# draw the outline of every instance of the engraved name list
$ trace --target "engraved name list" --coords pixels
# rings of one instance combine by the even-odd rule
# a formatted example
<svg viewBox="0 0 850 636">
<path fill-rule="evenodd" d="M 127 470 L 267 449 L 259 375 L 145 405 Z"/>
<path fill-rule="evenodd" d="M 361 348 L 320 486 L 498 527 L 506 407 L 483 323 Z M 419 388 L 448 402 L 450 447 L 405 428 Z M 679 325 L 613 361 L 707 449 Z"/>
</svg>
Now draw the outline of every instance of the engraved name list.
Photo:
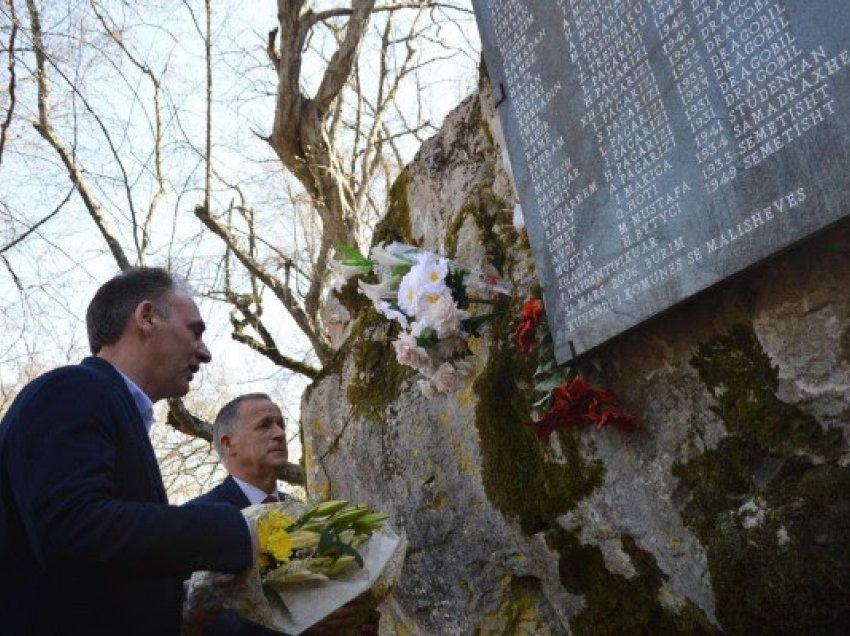
<svg viewBox="0 0 850 636">
<path fill-rule="evenodd" d="M 541 4 L 512 0 L 474 0 L 489 76 L 507 95 L 499 110 L 560 363 L 584 352 L 702 290 L 849 214 L 842 193 L 850 191 L 850 51 L 850 5 L 842 0 L 555 0 Z"/>
</svg>

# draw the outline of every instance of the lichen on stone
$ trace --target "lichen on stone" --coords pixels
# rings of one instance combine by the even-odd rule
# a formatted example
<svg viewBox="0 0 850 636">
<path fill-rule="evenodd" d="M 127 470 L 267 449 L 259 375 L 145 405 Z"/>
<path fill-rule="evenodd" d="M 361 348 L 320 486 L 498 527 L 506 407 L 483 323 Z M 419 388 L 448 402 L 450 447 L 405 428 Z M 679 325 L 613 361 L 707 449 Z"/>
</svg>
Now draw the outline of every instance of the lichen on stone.
<svg viewBox="0 0 850 636">
<path fill-rule="evenodd" d="M 503 587 L 501 599 L 497 611 L 484 617 L 480 625 L 474 633 L 480 636 L 486 636 L 494 634 L 509 634 L 513 636 L 548 636 L 552 634 L 549 624 L 553 622 L 551 616 L 542 615 L 540 604 L 542 596 L 539 579 L 528 576 L 508 576 L 502 583 Z"/>
</svg>

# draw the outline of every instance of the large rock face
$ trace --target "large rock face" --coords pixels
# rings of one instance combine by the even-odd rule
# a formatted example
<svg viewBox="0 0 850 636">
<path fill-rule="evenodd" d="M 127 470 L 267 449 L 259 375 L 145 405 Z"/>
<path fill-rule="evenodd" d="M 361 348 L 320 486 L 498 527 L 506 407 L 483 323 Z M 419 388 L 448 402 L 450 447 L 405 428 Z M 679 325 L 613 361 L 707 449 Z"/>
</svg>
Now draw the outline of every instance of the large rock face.
<svg viewBox="0 0 850 636">
<path fill-rule="evenodd" d="M 448 118 L 441 133 L 426 143 L 394 188 L 386 222 L 376 231 L 376 241 L 399 239 L 480 267 L 493 263 L 515 287 L 504 316 L 490 323 L 476 345 L 477 372 L 461 392 L 429 401 L 419 393 L 413 372 L 395 362 L 390 326 L 350 290 L 341 297 L 355 321 L 337 360 L 306 393 L 302 409 L 308 490 L 316 497 L 349 498 L 388 512 L 410 540 L 404 579 L 383 610 L 383 634 L 850 634 L 850 261 L 850 224 L 842 224 L 701 295 L 604 346 L 598 354 L 607 385 L 642 424 L 637 431 L 568 431 L 539 444 L 530 427 L 533 361 L 519 358 L 511 340 L 520 306 L 534 280 L 533 261 L 512 226 L 513 194 L 480 102 L 472 97 Z"/>
</svg>

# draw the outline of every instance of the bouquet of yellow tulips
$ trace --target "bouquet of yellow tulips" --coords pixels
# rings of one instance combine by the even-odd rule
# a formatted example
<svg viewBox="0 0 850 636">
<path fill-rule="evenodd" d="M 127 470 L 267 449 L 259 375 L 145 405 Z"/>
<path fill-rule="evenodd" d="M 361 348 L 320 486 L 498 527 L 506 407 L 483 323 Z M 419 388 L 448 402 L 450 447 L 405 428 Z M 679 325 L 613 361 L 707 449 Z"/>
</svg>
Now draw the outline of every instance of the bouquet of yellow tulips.
<svg viewBox="0 0 850 636">
<path fill-rule="evenodd" d="M 257 532 L 260 548 L 260 573 L 263 583 L 274 586 L 309 581 L 321 581 L 340 574 L 356 566 L 363 567 L 363 559 L 356 548 L 368 540 L 374 531 L 380 529 L 389 515 L 373 512 L 367 505 L 356 506 L 342 500 L 325 502 L 314 505 L 296 520 L 278 507 L 267 506 L 261 510 L 257 523 Z"/>
<path fill-rule="evenodd" d="M 209 572 L 195 572 L 188 583 L 186 607 L 211 613 L 230 609 L 251 621 L 285 633 L 298 634 L 355 598 L 366 596 L 370 605 L 364 609 L 375 608 L 390 592 L 400 576 L 407 542 L 384 525 L 389 515 L 375 512 L 365 505 L 353 505 L 346 501 L 328 501 L 311 505 L 288 498 L 282 502 L 248 507 L 242 512 L 255 529 L 259 545 L 257 562 L 253 572 L 234 586 L 232 582 L 222 583 L 220 575 Z"/>
</svg>

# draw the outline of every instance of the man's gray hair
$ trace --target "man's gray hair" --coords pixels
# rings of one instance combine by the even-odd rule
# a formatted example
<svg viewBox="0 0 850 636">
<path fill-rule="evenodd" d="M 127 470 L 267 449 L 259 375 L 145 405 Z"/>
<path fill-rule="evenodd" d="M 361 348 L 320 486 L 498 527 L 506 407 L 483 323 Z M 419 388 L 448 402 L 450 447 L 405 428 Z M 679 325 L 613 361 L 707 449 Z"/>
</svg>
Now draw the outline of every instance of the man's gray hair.
<svg viewBox="0 0 850 636">
<path fill-rule="evenodd" d="M 223 449 L 221 445 L 221 440 L 224 435 L 231 435 L 239 429 L 240 425 L 240 415 L 239 410 L 241 402 L 253 400 L 264 400 L 273 401 L 268 394 L 256 392 L 240 395 L 227 403 L 220 409 L 214 421 L 213 430 L 213 441 L 215 449 L 221 459 L 224 459 Z"/>
<path fill-rule="evenodd" d="M 91 353 L 96 356 L 103 347 L 117 343 L 123 334 L 129 320 L 139 304 L 146 300 L 152 302 L 158 314 L 164 318 L 168 318 L 168 304 L 165 299 L 168 293 L 177 290 L 188 290 L 185 282 L 173 275 L 165 269 L 156 267 L 135 267 L 127 269 L 106 282 L 98 289 L 87 308 L 86 317 L 87 331 Z"/>
</svg>

